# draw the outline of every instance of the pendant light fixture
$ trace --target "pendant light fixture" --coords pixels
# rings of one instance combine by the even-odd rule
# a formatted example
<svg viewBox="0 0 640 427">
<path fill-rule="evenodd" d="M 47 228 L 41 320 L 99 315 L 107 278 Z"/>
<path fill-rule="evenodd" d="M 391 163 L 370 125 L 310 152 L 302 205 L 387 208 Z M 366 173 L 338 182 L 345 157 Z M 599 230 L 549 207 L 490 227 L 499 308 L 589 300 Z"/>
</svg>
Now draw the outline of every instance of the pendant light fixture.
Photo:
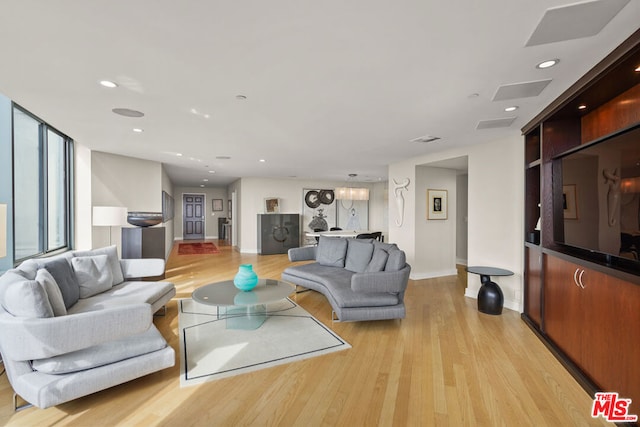
<svg viewBox="0 0 640 427">
<path fill-rule="evenodd" d="M 355 183 L 355 178 L 358 174 L 350 173 L 345 187 L 339 187 L 335 189 L 335 198 L 338 200 L 369 200 L 369 189 L 364 187 L 353 187 L 349 186 L 350 181 Z"/>
</svg>

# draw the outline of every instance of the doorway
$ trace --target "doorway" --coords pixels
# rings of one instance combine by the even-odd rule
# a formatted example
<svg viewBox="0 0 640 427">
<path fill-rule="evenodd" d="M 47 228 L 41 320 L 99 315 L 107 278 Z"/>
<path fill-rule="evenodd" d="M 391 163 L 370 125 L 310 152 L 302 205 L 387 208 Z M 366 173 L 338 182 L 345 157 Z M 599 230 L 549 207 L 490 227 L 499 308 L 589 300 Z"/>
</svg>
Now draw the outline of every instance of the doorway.
<svg viewBox="0 0 640 427">
<path fill-rule="evenodd" d="M 204 195 L 194 194 L 183 194 L 183 240 L 191 240 L 198 239 L 203 240 L 205 236 L 205 217 L 204 213 L 205 203 L 205 199 Z"/>
</svg>

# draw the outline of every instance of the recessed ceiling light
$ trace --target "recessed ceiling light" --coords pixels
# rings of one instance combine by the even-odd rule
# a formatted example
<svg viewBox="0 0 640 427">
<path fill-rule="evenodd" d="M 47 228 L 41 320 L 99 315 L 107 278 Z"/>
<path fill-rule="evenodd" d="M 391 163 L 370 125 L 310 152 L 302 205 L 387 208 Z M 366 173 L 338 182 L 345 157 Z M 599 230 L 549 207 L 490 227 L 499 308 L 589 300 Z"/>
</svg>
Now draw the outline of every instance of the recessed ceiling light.
<svg viewBox="0 0 640 427">
<path fill-rule="evenodd" d="M 102 80 L 98 83 L 104 87 L 111 88 L 115 88 L 119 86 L 114 82 L 107 80 Z"/>
<path fill-rule="evenodd" d="M 208 172 L 209 174 L 213 174 L 216 172 L 213 170 L 209 170 Z"/>
<path fill-rule="evenodd" d="M 480 96 L 479 93 L 473 93 L 469 95 L 468 94 L 468 98 L 476 98 Z"/>
<path fill-rule="evenodd" d="M 178 157 L 182 157 L 184 155 L 181 153 L 176 153 L 177 158 Z"/>
<path fill-rule="evenodd" d="M 206 186 L 202 184 L 201 183 L 200 187 L 203 188 Z"/>
<path fill-rule="evenodd" d="M 540 69 L 544 69 L 552 67 L 559 63 L 559 59 L 550 59 L 552 60 L 547 60 L 540 63 L 536 65 L 536 68 Z"/>
<path fill-rule="evenodd" d="M 639 66 L 635 68 L 636 73 L 637 72 L 640 72 L 640 64 Z"/>
<path fill-rule="evenodd" d="M 507 107 L 503 110 L 506 112 L 511 112 L 516 110 L 520 107 L 516 106 L 509 106 L 511 107 Z"/>
<path fill-rule="evenodd" d="M 144 130 L 140 128 L 133 128 L 133 130 L 132 128 L 133 132 L 138 133 L 142 133 Z"/>
<path fill-rule="evenodd" d="M 583 110 L 587 108 L 588 107 L 584 104 L 580 104 L 577 108 L 580 110 Z"/>
<path fill-rule="evenodd" d="M 265 159 L 261 159 L 260 158 L 259 162 L 263 163 L 267 161 Z"/>
<path fill-rule="evenodd" d="M 143 113 L 139 111 L 126 108 L 116 108 L 112 109 L 113 114 L 114 113 L 122 116 L 134 118 L 139 118 L 144 116 L 144 113 Z"/>
<path fill-rule="evenodd" d="M 206 178 L 202 180 L 204 181 L 202 182 L 206 182 L 210 181 Z"/>
<path fill-rule="evenodd" d="M 236 99 L 239 100 L 245 100 L 248 98 L 244 95 L 236 95 Z"/>
</svg>

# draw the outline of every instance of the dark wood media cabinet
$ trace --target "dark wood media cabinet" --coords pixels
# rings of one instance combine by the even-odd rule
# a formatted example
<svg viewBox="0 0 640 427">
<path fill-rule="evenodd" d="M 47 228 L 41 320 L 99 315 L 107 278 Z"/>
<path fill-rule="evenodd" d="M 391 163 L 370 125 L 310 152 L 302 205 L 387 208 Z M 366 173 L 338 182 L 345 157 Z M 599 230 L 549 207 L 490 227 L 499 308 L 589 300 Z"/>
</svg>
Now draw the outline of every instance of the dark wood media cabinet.
<svg viewBox="0 0 640 427">
<path fill-rule="evenodd" d="M 524 306 L 523 319 L 589 393 L 593 394 L 597 391 L 619 392 L 620 397 L 633 399 L 629 413 L 640 414 L 640 268 L 612 264 L 607 258 L 597 257 L 588 251 L 574 250 L 570 246 L 556 243 L 563 211 L 554 200 L 558 183 L 553 180 L 554 158 L 570 150 L 630 129 L 640 125 L 640 71 L 636 71 L 640 65 L 640 30 L 638 30 L 522 129 L 525 143 L 524 292 Z M 541 227 L 535 230 L 539 220 Z"/>
</svg>

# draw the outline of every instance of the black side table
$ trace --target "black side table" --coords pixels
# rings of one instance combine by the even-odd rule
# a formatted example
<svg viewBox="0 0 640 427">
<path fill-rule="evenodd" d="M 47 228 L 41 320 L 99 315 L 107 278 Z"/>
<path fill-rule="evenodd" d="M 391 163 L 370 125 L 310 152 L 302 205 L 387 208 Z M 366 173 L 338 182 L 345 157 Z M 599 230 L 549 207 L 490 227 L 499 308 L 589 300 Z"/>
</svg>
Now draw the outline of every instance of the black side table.
<svg viewBox="0 0 640 427">
<path fill-rule="evenodd" d="M 466 267 L 467 272 L 480 275 L 482 285 L 479 290 L 477 299 L 479 311 L 491 315 L 499 315 L 502 313 L 504 298 L 501 288 L 496 283 L 491 281 L 491 276 L 510 276 L 515 274 L 511 271 L 504 269 L 482 266 Z"/>
</svg>

